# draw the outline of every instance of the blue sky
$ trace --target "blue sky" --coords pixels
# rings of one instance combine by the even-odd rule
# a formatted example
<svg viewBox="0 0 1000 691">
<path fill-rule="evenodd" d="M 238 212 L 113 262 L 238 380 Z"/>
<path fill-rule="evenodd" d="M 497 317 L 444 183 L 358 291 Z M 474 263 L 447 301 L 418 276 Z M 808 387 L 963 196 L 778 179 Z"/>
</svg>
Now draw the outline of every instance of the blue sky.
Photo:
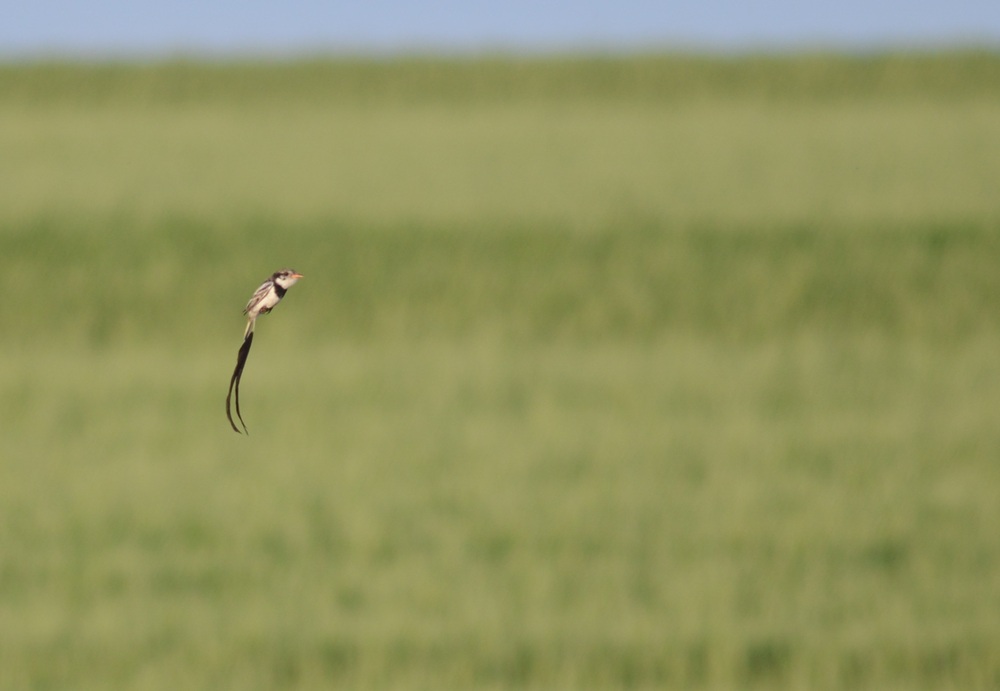
<svg viewBox="0 0 1000 691">
<path fill-rule="evenodd" d="M 719 50 L 822 48 L 859 49 L 969 45 L 1000 47 L 1000 0 L 843 0 L 839 2 L 780 0 L 713 0 L 682 2 L 642 0 L 551 0 L 494 2 L 459 0 L 323 2 L 319 0 L 167 0 L 26 0 L 7 3 L 0 26 L 0 57 L 76 56 L 95 57 L 189 54 L 293 54 L 324 52 L 495 51 L 624 50 L 653 48 Z"/>
</svg>

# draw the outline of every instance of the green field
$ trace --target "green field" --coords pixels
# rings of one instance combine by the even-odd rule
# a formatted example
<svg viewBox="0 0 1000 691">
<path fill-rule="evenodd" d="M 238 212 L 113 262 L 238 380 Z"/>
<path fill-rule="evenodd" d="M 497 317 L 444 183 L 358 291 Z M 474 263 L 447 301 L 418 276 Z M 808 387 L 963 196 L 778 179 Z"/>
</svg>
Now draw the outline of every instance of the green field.
<svg viewBox="0 0 1000 691">
<path fill-rule="evenodd" d="M 985 689 L 1000 686 L 1000 56 L 988 52 L 931 55 L 321 60 L 282 63 L 34 64 L 0 66 L 0 344 L 0 689 Z M 244 325 L 240 311 L 259 281 L 284 265 L 306 274 L 275 312 L 260 321 L 242 389 L 249 439 L 231 431 L 222 405 Z"/>
</svg>

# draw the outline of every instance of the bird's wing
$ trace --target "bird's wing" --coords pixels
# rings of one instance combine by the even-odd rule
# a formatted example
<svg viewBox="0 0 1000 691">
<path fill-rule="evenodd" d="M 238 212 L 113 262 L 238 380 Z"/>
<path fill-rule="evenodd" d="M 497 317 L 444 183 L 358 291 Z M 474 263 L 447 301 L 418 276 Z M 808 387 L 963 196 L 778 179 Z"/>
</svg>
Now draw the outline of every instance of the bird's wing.
<svg viewBox="0 0 1000 691">
<path fill-rule="evenodd" d="M 272 285 L 271 279 L 269 279 L 262 283 L 251 297 L 243 311 L 244 314 L 248 314 L 254 306 L 258 304 L 266 297 L 270 290 Z"/>
</svg>

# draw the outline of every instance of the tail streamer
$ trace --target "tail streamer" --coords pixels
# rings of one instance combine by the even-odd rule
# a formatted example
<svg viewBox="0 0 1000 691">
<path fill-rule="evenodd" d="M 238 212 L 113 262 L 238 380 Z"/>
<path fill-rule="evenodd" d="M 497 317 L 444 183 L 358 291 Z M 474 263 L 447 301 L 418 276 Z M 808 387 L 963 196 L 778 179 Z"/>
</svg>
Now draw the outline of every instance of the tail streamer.
<svg viewBox="0 0 1000 691">
<path fill-rule="evenodd" d="M 242 375 L 253 340 L 253 332 L 252 328 L 248 328 L 244 342 L 239 351 L 236 366 L 232 376 L 226 401 L 226 411 L 227 417 L 234 431 L 238 433 L 250 435 L 240 412 L 239 393 L 239 386 Z M 235 390 L 235 406 L 238 418 L 243 427 L 243 432 L 238 428 L 233 420 L 231 412 L 231 400 Z"/>
</svg>

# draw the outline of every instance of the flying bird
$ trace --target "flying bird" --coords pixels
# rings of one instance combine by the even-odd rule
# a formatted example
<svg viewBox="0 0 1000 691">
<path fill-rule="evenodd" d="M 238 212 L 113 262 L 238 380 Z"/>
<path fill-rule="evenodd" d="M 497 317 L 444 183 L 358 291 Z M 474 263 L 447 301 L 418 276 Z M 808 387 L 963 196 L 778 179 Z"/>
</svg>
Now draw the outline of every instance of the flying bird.
<svg viewBox="0 0 1000 691">
<path fill-rule="evenodd" d="M 247 324 L 244 335 L 244 341 L 238 353 L 237 363 L 232 376 L 226 401 L 226 409 L 227 417 L 234 431 L 248 434 L 248 430 L 241 416 L 239 400 L 239 385 L 252 343 L 256 319 L 272 310 L 284 296 L 288 289 L 304 276 L 291 269 L 283 269 L 276 272 L 260 285 L 248 302 L 243 312 L 247 317 Z M 234 391 L 237 416 L 243 426 L 243 432 L 234 423 L 231 412 L 231 401 Z"/>
</svg>

